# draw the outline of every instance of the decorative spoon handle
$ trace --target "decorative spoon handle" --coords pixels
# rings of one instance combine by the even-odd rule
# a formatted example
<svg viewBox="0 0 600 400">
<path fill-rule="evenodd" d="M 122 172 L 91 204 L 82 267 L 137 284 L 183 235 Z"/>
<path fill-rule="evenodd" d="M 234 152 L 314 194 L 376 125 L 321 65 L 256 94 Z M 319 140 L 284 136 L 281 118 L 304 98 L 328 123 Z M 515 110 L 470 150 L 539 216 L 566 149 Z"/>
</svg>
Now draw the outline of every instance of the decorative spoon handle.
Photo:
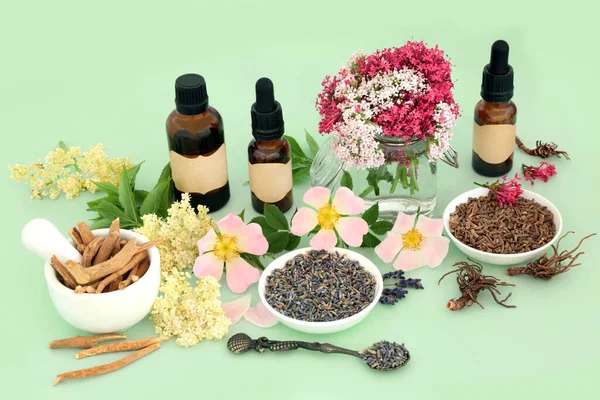
<svg viewBox="0 0 600 400">
<path fill-rule="evenodd" d="M 335 353 L 350 355 L 360 358 L 359 352 L 332 345 L 328 343 L 293 341 L 274 341 L 270 340 L 265 337 L 257 338 L 257 344 L 264 349 L 268 349 L 275 352 L 295 350 L 300 348 L 313 351 L 317 351 L 328 354 Z"/>
</svg>

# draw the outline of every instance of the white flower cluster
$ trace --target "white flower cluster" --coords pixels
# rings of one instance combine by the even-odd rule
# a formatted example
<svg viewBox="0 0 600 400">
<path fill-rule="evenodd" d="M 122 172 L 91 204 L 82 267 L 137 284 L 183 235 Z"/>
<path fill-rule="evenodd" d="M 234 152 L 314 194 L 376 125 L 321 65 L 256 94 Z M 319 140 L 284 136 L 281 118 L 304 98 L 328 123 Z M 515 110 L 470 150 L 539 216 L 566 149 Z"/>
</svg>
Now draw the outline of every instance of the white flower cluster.
<svg viewBox="0 0 600 400">
<path fill-rule="evenodd" d="M 443 102 L 438 104 L 437 105 L 433 117 L 437 124 L 433 139 L 429 144 L 428 149 L 428 158 L 431 163 L 442 157 L 445 151 L 449 148 L 452 135 L 452 129 L 454 128 L 456 121 L 456 117 L 453 112 L 455 106 Z"/>
</svg>

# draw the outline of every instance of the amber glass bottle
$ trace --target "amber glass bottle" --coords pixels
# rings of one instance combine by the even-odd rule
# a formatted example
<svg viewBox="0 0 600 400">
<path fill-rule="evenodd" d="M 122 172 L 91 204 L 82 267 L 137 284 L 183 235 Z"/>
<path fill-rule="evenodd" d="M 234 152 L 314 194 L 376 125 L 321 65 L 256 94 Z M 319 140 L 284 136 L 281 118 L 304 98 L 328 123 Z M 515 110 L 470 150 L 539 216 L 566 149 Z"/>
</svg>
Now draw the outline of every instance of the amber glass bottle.
<svg viewBox="0 0 600 400">
<path fill-rule="evenodd" d="M 180 199 L 182 193 L 186 192 L 190 194 L 192 206 L 205 205 L 212 212 L 221 208 L 228 202 L 230 195 L 225 143 L 224 138 L 223 121 L 218 111 L 209 106 L 205 80 L 202 76 L 195 74 L 187 74 L 179 77 L 175 85 L 176 96 L 175 100 L 176 108 L 169 116 L 166 122 L 166 126 L 175 198 Z"/>
<path fill-rule="evenodd" d="M 288 141 L 283 137 L 284 131 L 284 124 L 281 106 L 274 98 L 273 83 L 267 78 L 260 78 L 256 84 L 256 101 L 251 108 L 252 126 L 252 132 L 254 139 L 249 143 L 248 152 L 251 199 L 253 207 L 258 213 L 263 213 L 265 204 L 270 204 L 274 205 L 284 212 L 291 208 L 293 201 L 292 186 L 293 188 L 292 173 L 291 149 Z"/>
<path fill-rule="evenodd" d="M 512 100 L 514 90 L 513 79 L 514 74 L 512 68 L 508 63 L 509 45 L 504 41 L 498 40 L 492 46 L 490 63 L 484 67 L 481 91 L 482 100 L 477 103 L 474 114 L 472 166 L 476 172 L 484 176 L 495 177 L 507 174 L 512 168 L 516 134 L 517 109 Z"/>
</svg>

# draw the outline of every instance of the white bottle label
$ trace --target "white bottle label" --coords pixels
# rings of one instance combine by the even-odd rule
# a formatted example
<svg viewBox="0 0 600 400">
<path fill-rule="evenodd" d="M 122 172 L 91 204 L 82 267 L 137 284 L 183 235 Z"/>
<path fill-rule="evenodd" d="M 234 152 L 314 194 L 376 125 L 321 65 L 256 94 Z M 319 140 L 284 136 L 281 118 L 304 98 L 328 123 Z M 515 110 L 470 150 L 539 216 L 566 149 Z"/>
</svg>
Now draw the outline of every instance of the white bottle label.
<svg viewBox="0 0 600 400">
<path fill-rule="evenodd" d="M 481 126 L 474 122 L 473 127 L 473 140 L 472 144 L 473 150 L 482 160 L 490 164 L 499 164 L 505 162 L 514 151 L 516 134 L 516 125 L 507 124 L 485 125 Z"/>
<path fill-rule="evenodd" d="M 181 192 L 205 194 L 213 190 L 223 187 L 228 182 L 228 170 L 225 144 L 222 144 L 217 151 L 207 156 L 202 155 L 198 156 L 184 156 L 172 151 L 169 152 L 173 180 L 176 188 Z"/>
<path fill-rule="evenodd" d="M 283 199 L 292 188 L 293 184 L 292 177 L 292 162 L 290 159 L 286 164 L 278 163 L 260 163 L 254 164 L 248 163 L 250 183 L 251 191 L 262 201 L 270 204 L 275 203 Z"/>
</svg>

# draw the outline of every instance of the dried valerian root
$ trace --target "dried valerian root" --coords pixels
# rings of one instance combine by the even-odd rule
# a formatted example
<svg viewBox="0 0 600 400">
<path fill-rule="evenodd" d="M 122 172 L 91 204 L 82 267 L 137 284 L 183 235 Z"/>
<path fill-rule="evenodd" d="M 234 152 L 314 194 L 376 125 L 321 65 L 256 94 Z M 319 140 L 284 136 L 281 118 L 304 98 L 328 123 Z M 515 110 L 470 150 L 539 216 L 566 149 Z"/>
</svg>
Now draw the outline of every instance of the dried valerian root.
<svg viewBox="0 0 600 400">
<path fill-rule="evenodd" d="M 117 340 L 126 339 L 126 336 L 122 334 L 103 334 L 105 335 L 89 336 L 77 336 L 69 338 L 56 340 L 52 341 L 49 345 L 49 348 L 53 349 L 58 348 L 76 348 L 87 349 L 91 348 L 101 342 L 113 340 Z"/>
<path fill-rule="evenodd" d="M 575 248 L 569 251 L 564 250 L 559 253 L 559 246 L 562 239 L 573 232 L 569 231 L 558 240 L 556 245 L 552 245 L 553 255 L 549 257 L 547 253 L 538 259 L 529 263 L 524 267 L 518 267 L 510 268 L 506 270 L 507 275 L 511 276 L 520 275 L 526 275 L 545 280 L 549 280 L 555 276 L 566 272 L 571 268 L 581 265 L 581 263 L 575 263 L 579 256 L 585 253 L 583 252 L 575 253 L 586 239 L 596 235 L 595 233 L 587 236 L 581 239 Z"/>
<path fill-rule="evenodd" d="M 81 351 L 75 355 L 77 359 L 107 353 L 131 351 L 145 348 L 156 343 L 159 343 L 169 339 L 166 337 L 161 337 L 157 338 L 151 338 L 129 341 L 119 342 L 96 346 L 86 350 Z"/>
<path fill-rule="evenodd" d="M 67 269 L 60 261 L 57 257 L 53 255 L 50 260 L 50 264 L 59 275 L 62 280 L 62 283 L 69 288 L 73 289 L 78 285 L 75 279 Z"/>
<path fill-rule="evenodd" d="M 519 148 L 526 153 L 530 155 L 539 157 L 545 159 L 551 156 L 555 156 L 559 158 L 563 156 L 568 160 L 570 160 L 568 153 L 565 151 L 556 150 L 558 146 L 554 143 L 544 143 L 540 141 L 536 141 L 536 146 L 533 150 L 524 145 L 522 141 L 516 136 L 516 143 Z"/>
<path fill-rule="evenodd" d="M 438 286 L 445 277 L 453 273 L 457 273 L 457 282 L 462 295 L 461 297 L 448 301 L 446 307 L 452 311 L 460 310 L 466 306 L 470 306 L 475 303 L 483 309 L 484 307 L 478 302 L 477 298 L 480 292 L 487 291 L 491 294 L 497 304 L 507 308 L 514 308 L 517 306 L 504 304 L 512 294 L 511 292 L 504 300 L 499 300 L 497 296 L 501 294 L 496 286 L 516 286 L 502 281 L 492 276 L 482 274 L 483 269 L 482 265 L 469 259 L 473 264 L 465 262 L 458 262 L 453 265 L 459 267 L 443 275 L 438 282 Z"/>
<path fill-rule="evenodd" d="M 108 260 L 111 256 L 114 250 L 115 246 L 120 240 L 120 223 L 117 217 L 112 223 L 105 241 L 99 249 L 94 259 L 94 264 L 98 264 Z"/>
<path fill-rule="evenodd" d="M 106 286 L 114 281 L 141 263 L 144 258 L 148 257 L 147 252 L 142 252 L 144 253 L 139 253 L 134 255 L 132 259 L 121 269 L 109 275 L 101 281 L 96 290 L 96 293 L 102 293 Z"/>
<path fill-rule="evenodd" d="M 155 343 L 123 358 L 112 363 L 102 365 L 80 370 L 65 373 L 58 375 L 56 380 L 53 385 L 56 385 L 61 382 L 67 380 L 84 378 L 108 373 L 122 368 L 160 348 L 160 343 Z"/>
<path fill-rule="evenodd" d="M 83 253 L 82 262 L 82 266 L 85 268 L 92 266 L 92 262 L 106 239 L 103 237 L 98 237 L 88 244 Z"/>
<path fill-rule="evenodd" d="M 77 225 L 78 231 L 82 240 L 83 244 L 87 246 L 88 245 L 95 239 L 95 237 L 91 231 L 88 225 L 81 221 L 77 223 Z"/>
</svg>

